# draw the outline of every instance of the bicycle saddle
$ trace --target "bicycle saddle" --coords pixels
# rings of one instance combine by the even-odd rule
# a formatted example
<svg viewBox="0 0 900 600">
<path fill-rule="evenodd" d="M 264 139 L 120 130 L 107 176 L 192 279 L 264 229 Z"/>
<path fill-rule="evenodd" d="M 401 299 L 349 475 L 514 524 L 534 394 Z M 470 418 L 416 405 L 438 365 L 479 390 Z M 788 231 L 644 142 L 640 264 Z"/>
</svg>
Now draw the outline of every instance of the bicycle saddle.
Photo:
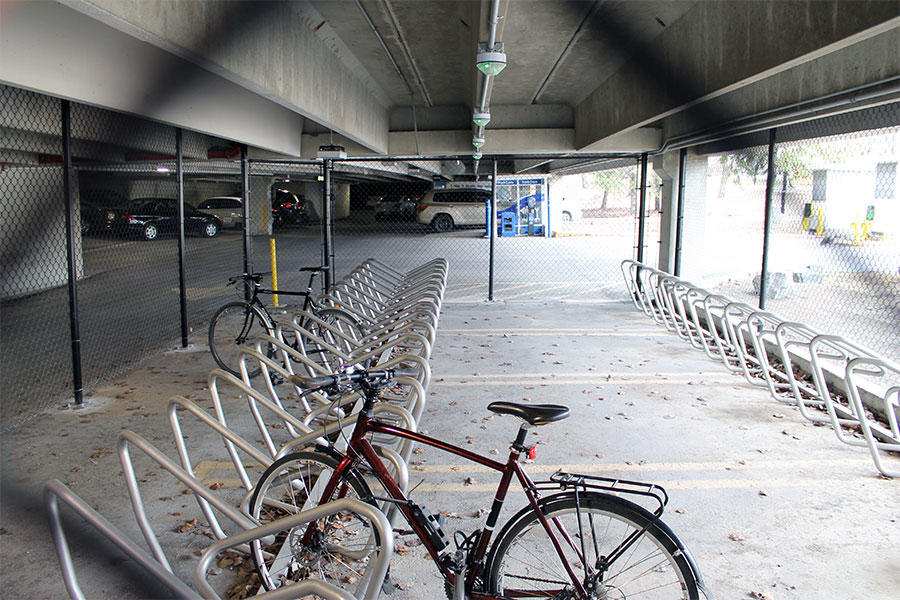
<svg viewBox="0 0 900 600">
<path fill-rule="evenodd" d="M 561 420 L 569 416 L 570 411 L 568 407 L 560 405 L 548 404 L 525 405 L 516 403 L 499 401 L 490 403 L 487 408 L 491 411 L 497 414 L 506 414 L 515 416 L 524 420 L 534 426 L 542 425 Z"/>
</svg>

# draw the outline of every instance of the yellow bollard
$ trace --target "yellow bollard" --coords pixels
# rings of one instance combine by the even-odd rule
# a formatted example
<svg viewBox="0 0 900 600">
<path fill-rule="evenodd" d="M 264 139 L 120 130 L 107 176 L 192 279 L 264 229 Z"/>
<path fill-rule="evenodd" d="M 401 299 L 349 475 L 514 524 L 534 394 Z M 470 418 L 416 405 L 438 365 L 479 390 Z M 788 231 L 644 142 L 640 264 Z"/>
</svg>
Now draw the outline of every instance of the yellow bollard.
<svg viewBox="0 0 900 600">
<path fill-rule="evenodd" d="M 859 245 L 859 229 L 857 223 L 851 223 L 851 228 L 853 236 L 853 244 L 855 245 Z"/>
<path fill-rule="evenodd" d="M 274 290 L 278 290 L 277 275 L 277 264 L 276 255 L 275 238 L 270 236 L 270 254 L 272 277 L 272 286 Z M 273 303 L 275 307 L 278 307 L 278 296 L 277 293 L 273 295 Z"/>
<path fill-rule="evenodd" d="M 823 235 L 824 229 L 824 210 L 820 207 L 817 212 L 818 212 L 818 221 L 816 229 L 816 235 Z"/>
</svg>

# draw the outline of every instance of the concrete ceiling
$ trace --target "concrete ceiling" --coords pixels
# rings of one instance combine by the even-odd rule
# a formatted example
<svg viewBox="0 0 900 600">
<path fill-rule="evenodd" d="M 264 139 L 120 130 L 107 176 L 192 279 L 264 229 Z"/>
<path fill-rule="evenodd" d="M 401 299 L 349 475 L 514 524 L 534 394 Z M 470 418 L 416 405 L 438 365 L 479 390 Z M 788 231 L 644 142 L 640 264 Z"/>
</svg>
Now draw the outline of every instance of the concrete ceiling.
<svg viewBox="0 0 900 600">
<path fill-rule="evenodd" d="M 477 43 L 488 40 L 492 0 L 321 0 L 201 2 L 166 0 L 64 0 L 0 3 L 0 82 L 140 115 L 288 155 L 313 156 L 318 145 L 332 141 L 345 145 L 351 155 L 379 154 L 432 156 L 471 152 L 472 112 L 480 103 L 485 79 L 474 67 Z M 487 100 L 493 117 L 485 133 L 485 154 L 575 155 L 579 153 L 652 151 L 671 141 L 742 118 L 834 97 L 865 89 L 870 102 L 896 100 L 900 68 L 900 4 L 894 0 L 702 0 L 498 0 L 496 37 L 508 53 L 508 67 L 491 81 Z"/>
</svg>

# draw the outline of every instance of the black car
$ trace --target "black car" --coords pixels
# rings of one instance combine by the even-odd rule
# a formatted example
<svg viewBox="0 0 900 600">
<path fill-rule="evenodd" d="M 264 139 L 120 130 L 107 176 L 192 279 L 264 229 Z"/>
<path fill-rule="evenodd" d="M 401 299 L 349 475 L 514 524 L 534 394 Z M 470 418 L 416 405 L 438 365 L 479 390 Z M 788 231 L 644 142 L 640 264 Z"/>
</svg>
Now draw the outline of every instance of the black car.
<svg viewBox="0 0 900 600">
<path fill-rule="evenodd" d="M 411 220 L 415 217 L 416 203 L 414 199 L 408 196 L 402 195 L 389 195 L 383 197 L 375 204 L 374 213 L 375 218 L 381 220 Z"/>
<path fill-rule="evenodd" d="M 299 225 L 304 225 L 316 220 L 315 214 L 310 204 L 303 196 L 299 196 L 287 190 L 275 190 L 275 194 L 272 201 L 273 225 L 276 226 Z"/>
<path fill-rule="evenodd" d="M 129 208 L 118 217 L 124 222 L 124 233 L 141 235 L 145 240 L 155 240 L 159 235 L 178 232 L 177 211 L 177 200 L 167 198 L 143 198 L 134 200 Z M 185 203 L 184 208 L 184 216 L 185 232 L 200 234 L 206 237 L 215 237 L 223 223 L 215 216 L 198 211 Z"/>
<path fill-rule="evenodd" d="M 80 214 L 82 235 L 91 235 L 103 233 L 116 233 L 109 228 L 110 223 L 121 224 L 115 218 L 121 215 L 121 210 L 127 203 L 123 195 L 113 191 L 103 190 L 91 190 L 82 193 L 80 199 Z M 124 230 L 124 224 L 119 228 Z"/>
</svg>

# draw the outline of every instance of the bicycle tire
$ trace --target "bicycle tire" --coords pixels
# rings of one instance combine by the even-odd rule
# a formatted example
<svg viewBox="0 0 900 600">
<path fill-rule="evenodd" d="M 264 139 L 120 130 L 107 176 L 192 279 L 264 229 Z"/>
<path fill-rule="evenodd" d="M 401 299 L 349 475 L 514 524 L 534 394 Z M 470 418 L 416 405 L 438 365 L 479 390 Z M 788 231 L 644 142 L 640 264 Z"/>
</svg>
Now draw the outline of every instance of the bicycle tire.
<svg viewBox="0 0 900 600">
<path fill-rule="evenodd" d="M 557 519 L 567 535 L 578 547 L 574 550 L 557 536 L 571 567 L 581 579 L 582 584 L 590 583 L 584 569 L 584 563 L 597 567 L 598 557 L 608 556 L 631 532 L 644 531 L 607 569 L 594 583 L 596 588 L 584 598 L 682 598 L 686 600 L 697 600 L 699 596 L 698 582 L 680 543 L 671 529 L 640 506 L 618 497 L 595 492 L 580 493 L 576 504 L 575 494 L 567 493 L 549 497 L 541 501 L 542 512 L 547 520 Z M 533 510 L 529 506 L 518 513 L 504 526 L 492 548 L 486 566 L 488 592 L 505 598 L 535 598 L 579 599 L 550 539 Z M 584 540 L 586 560 L 580 560 L 580 540 Z M 579 513 L 581 517 L 581 534 L 578 527 Z"/>
<path fill-rule="evenodd" d="M 259 335 L 272 334 L 274 330 L 269 318 L 257 307 L 243 301 L 236 301 L 225 304 L 218 309 L 210 322 L 208 336 L 209 347 L 215 362 L 223 369 L 240 378 L 239 358 L 242 347 L 251 345 Z M 259 365 L 249 369 L 249 375 L 252 379 L 262 371 Z M 269 357 L 274 356 L 274 349 L 268 344 L 263 353 Z"/>
<path fill-rule="evenodd" d="M 345 589 L 359 582 L 362 578 L 368 557 L 378 546 L 377 534 L 366 519 L 354 514 L 339 513 L 316 522 L 315 538 L 312 544 L 304 546 L 303 539 L 310 525 L 305 525 L 277 536 L 273 544 L 265 546 L 258 540 L 251 542 L 251 551 L 262 586 L 269 591 L 289 582 L 305 578 L 312 575 L 331 584 Z M 318 504 L 316 484 L 323 490 L 331 473 L 341 460 L 337 457 L 323 452 L 300 452 L 286 455 L 269 466 L 261 477 L 251 497 L 249 508 L 250 514 L 264 524 L 281 517 L 295 514 Z M 364 479 L 352 470 L 343 479 L 343 483 L 336 490 L 335 497 L 353 497 L 371 503 L 372 494 Z M 313 498 L 308 497 L 313 490 Z"/>
</svg>

